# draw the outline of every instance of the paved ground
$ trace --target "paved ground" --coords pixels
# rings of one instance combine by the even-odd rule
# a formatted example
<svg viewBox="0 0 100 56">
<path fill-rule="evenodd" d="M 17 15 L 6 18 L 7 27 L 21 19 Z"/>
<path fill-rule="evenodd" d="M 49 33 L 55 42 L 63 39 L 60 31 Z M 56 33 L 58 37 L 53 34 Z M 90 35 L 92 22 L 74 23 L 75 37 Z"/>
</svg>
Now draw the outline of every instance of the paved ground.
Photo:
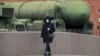
<svg viewBox="0 0 100 56">
<path fill-rule="evenodd" d="M 100 36 L 96 37 L 98 36 L 87 35 L 74 33 L 62 32 L 58 33 L 60 32 L 56 32 L 55 34 L 54 32 L 54 36 L 55 36 L 53 41 L 54 42 L 50 44 L 51 46 L 51 51 L 53 55 L 51 56 L 86 56 L 86 55 L 90 56 L 94 56 L 98 55 L 100 56 Z M 42 55 L 43 53 L 44 47 L 42 38 L 40 38 L 40 32 L 3 32 L 1 33 L 0 31 L 0 56 L 44 56 Z M 62 55 L 63 54 L 65 55 Z"/>
<path fill-rule="evenodd" d="M 53 56 L 100 56 L 98 55 L 50 55 Z M 42 55 L 21 55 L 24 56 L 44 56 Z"/>
</svg>

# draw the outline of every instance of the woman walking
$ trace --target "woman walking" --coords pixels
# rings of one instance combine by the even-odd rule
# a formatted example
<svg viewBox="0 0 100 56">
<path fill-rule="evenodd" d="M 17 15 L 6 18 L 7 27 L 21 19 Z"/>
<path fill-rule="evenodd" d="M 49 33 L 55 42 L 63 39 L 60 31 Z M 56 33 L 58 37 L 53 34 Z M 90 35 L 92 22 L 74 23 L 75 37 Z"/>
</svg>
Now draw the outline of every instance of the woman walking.
<svg viewBox="0 0 100 56">
<path fill-rule="evenodd" d="M 54 26 L 51 22 L 52 17 L 47 16 L 44 20 L 44 24 L 42 28 L 41 36 L 43 40 L 43 42 L 45 45 L 46 46 L 44 54 L 46 56 L 50 56 L 51 54 L 50 43 L 52 43 L 54 37 L 53 32 L 54 34 L 55 30 Z"/>
</svg>

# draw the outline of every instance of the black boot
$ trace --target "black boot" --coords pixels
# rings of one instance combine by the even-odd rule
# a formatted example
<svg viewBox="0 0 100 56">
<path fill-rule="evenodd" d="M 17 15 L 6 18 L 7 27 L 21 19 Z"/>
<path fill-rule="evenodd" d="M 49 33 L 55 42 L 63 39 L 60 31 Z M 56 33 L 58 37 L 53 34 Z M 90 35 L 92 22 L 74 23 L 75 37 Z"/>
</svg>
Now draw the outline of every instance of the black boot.
<svg viewBox="0 0 100 56">
<path fill-rule="evenodd" d="M 51 56 L 51 53 L 49 52 L 46 53 L 47 56 Z"/>
<path fill-rule="evenodd" d="M 46 52 L 45 51 L 44 56 L 51 56 L 51 53 L 50 52 Z"/>
<path fill-rule="evenodd" d="M 48 56 L 48 53 L 46 52 L 45 51 L 44 56 Z"/>
<path fill-rule="evenodd" d="M 51 56 L 51 52 L 49 52 L 48 56 Z"/>
</svg>

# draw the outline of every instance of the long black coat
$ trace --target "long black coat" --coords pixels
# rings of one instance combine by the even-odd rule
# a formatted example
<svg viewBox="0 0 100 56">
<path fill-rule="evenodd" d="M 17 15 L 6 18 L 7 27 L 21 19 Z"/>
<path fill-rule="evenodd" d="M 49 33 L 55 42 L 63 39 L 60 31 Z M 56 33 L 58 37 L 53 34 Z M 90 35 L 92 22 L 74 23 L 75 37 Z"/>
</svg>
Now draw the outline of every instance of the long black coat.
<svg viewBox="0 0 100 56">
<path fill-rule="evenodd" d="M 55 31 L 54 25 L 51 23 L 46 24 L 48 23 L 44 24 L 42 29 L 41 36 L 43 39 L 43 43 L 51 42 L 50 43 L 53 41 L 53 38 L 48 38 L 48 32 L 47 28 L 49 27 L 50 28 L 49 33 L 49 34 L 53 34 Z"/>
</svg>

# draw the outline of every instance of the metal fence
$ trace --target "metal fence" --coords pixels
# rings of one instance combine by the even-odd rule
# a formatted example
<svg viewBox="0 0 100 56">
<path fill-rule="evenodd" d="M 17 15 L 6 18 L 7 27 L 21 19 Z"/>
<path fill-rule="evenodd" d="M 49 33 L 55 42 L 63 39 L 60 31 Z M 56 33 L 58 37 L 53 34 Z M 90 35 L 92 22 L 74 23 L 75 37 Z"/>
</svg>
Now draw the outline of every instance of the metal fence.
<svg viewBox="0 0 100 56">
<path fill-rule="evenodd" d="M 94 29 L 94 35 L 99 36 L 100 36 L 100 30 Z"/>
<path fill-rule="evenodd" d="M 56 32 L 69 32 L 82 34 L 93 35 L 94 35 L 94 31 L 92 30 L 85 30 L 73 29 L 56 29 Z"/>
</svg>

